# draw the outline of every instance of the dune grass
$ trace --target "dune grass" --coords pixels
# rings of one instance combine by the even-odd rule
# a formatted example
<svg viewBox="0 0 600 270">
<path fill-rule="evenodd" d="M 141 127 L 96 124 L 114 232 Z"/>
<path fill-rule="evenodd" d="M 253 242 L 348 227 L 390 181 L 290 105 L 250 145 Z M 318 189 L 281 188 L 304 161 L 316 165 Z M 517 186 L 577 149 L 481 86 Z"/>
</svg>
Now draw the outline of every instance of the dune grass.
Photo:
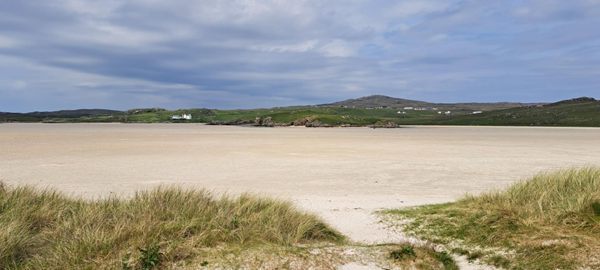
<svg viewBox="0 0 600 270">
<path fill-rule="evenodd" d="M 600 168 L 589 167 L 578 169 L 570 169 L 539 174 L 530 179 L 517 183 L 505 190 L 488 192 L 477 196 L 468 196 L 454 203 L 423 206 L 414 208 L 393 210 L 384 212 L 390 220 L 421 238 L 444 245 L 450 250 L 471 260 L 479 260 L 500 267 L 510 269 L 579 269 L 585 267 L 593 269 L 600 268 Z"/>
<path fill-rule="evenodd" d="M 331 229 L 314 215 L 303 213 L 294 208 L 291 203 L 249 195 L 216 197 L 206 190 L 184 190 L 173 187 L 163 187 L 148 191 L 137 192 L 132 198 L 124 199 L 114 197 L 96 200 L 88 200 L 73 198 L 52 190 L 42 190 L 30 187 L 4 187 L 0 188 L 0 269 L 151 269 L 200 261 L 200 265 L 205 264 L 199 257 L 204 249 L 217 247 L 226 251 L 228 247 L 240 250 L 260 246 L 276 246 L 291 247 L 301 244 L 343 242 L 343 236 Z"/>
</svg>

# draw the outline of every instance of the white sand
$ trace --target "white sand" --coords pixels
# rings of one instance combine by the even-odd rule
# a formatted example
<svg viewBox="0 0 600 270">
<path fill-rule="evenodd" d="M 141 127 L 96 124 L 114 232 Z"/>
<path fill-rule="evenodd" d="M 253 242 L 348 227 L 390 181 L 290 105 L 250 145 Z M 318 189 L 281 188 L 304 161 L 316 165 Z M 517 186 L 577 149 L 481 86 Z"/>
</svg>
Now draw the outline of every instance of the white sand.
<svg viewBox="0 0 600 270">
<path fill-rule="evenodd" d="M 32 184 L 43 187 L 49 186 L 67 192 L 88 197 L 104 196 L 109 194 L 128 195 L 135 190 L 163 184 L 179 184 L 206 188 L 220 192 L 238 193 L 246 191 L 292 199 L 304 208 L 317 213 L 354 240 L 368 242 L 391 242 L 400 238 L 397 234 L 380 229 L 371 213 L 379 209 L 451 201 L 467 192 L 476 193 L 492 188 L 501 188 L 543 170 L 557 169 L 569 166 L 600 165 L 600 129 L 588 128 L 460 127 L 420 127 L 401 129 L 338 128 L 332 129 L 227 127 L 185 124 L 0 124 L 0 179 L 10 184 Z"/>
</svg>

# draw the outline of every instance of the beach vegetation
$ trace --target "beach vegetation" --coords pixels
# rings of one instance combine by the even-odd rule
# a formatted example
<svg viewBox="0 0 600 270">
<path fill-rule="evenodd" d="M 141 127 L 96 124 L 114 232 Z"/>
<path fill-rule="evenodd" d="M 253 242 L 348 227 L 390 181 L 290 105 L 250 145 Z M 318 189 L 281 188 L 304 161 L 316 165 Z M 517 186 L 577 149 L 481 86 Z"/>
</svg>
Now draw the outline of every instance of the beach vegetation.
<svg viewBox="0 0 600 270">
<path fill-rule="evenodd" d="M 402 227 L 413 236 L 446 246 L 453 253 L 466 256 L 471 262 L 476 260 L 495 266 L 508 269 L 561 269 L 600 268 L 600 215 L 596 212 L 600 201 L 600 168 L 586 167 L 541 173 L 529 179 L 518 182 L 506 189 L 491 191 L 475 196 L 468 196 L 454 203 L 422 206 L 381 212 L 391 223 Z"/>
<path fill-rule="evenodd" d="M 93 200 L 71 197 L 50 189 L 38 189 L 28 186 L 13 187 L 5 186 L 0 189 L 0 269 L 162 269 L 180 265 L 208 264 L 205 259 L 226 256 L 230 253 L 259 249 L 263 250 L 300 249 L 300 246 L 344 243 L 344 237 L 327 225 L 317 216 L 299 211 L 289 202 L 245 194 L 238 196 L 216 196 L 206 190 L 185 190 L 175 187 L 161 187 L 151 190 L 138 192 L 129 198 L 111 197 Z"/>
</svg>

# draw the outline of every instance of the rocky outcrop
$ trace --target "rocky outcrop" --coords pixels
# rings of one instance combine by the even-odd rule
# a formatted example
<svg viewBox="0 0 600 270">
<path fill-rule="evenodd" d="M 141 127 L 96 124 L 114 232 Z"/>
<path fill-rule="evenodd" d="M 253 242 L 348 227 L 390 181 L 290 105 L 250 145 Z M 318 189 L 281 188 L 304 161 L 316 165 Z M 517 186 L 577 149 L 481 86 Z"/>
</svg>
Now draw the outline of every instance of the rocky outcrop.
<svg viewBox="0 0 600 270">
<path fill-rule="evenodd" d="M 212 121 L 207 124 L 209 125 L 243 125 L 252 123 L 250 121 L 237 119 L 238 120 L 220 121 Z"/>
<path fill-rule="evenodd" d="M 307 127 L 326 127 L 328 128 L 333 127 L 337 127 L 338 125 L 327 124 L 321 123 L 318 121 L 312 121 L 314 122 L 309 122 L 304 125 Z"/>
<path fill-rule="evenodd" d="M 370 125 L 367 127 L 375 129 L 378 128 L 401 128 L 401 126 L 395 123 L 391 122 L 388 122 L 384 124 L 378 124 Z"/>
</svg>

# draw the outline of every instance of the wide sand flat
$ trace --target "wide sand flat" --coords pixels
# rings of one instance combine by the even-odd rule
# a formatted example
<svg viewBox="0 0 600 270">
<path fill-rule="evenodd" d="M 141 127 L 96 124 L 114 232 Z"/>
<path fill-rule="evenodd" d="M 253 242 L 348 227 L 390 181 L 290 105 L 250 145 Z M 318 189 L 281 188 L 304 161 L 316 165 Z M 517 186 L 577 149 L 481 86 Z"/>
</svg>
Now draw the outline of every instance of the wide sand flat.
<svg viewBox="0 0 600 270">
<path fill-rule="evenodd" d="M 237 193 L 246 191 L 292 199 L 302 207 L 318 213 L 355 240 L 383 242 L 394 236 L 384 231 L 373 232 L 371 212 L 377 209 L 454 200 L 467 192 L 476 193 L 493 188 L 500 188 L 541 171 L 573 166 L 600 165 L 600 129 L 586 128 L 470 127 L 420 127 L 397 129 L 338 128 L 331 129 L 230 127 L 188 124 L 0 124 L 0 180 L 12 185 L 23 184 L 53 187 L 69 193 L 90 197 L 131 194 L 135 190 L 165 184 L 180 184 L 223 192 Z"/>
</svg>

